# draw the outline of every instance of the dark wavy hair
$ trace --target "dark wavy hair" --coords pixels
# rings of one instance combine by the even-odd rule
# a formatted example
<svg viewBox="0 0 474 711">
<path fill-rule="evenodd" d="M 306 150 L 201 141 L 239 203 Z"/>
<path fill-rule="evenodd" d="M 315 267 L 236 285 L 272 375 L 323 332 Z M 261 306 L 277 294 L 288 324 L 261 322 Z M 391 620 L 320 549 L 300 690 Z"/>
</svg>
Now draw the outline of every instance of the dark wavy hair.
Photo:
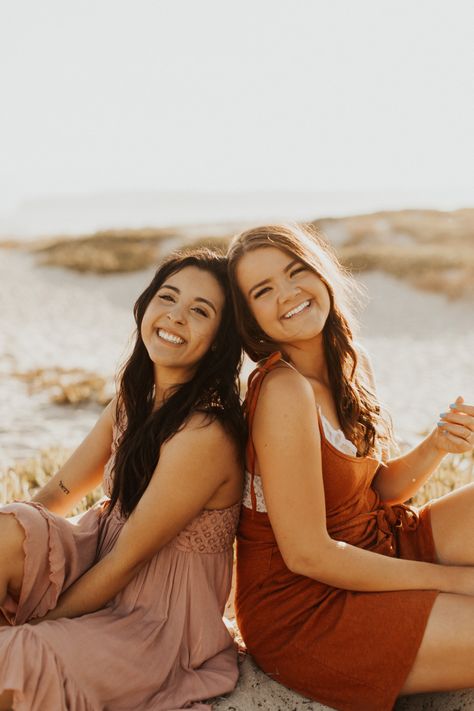
<svg viewBox="0 0 474 711">
<path fill-rule="evenodd" d="M 244 232 L 234 238 L 227 253 L 229 274 L 237 323 L 247 353 L 254 362 L 264 358 L 278 349 L 278 345 L 263 332 L 253 315 L 237 283 L 236 272 L 239 261 L 245 254 L 256 249 L 274 247 L 286 252 L 290 258 L 296 258 L 312 271 L 317 274 L 326 286 L 330 297 L 330 310 L 323 332 L 323 340 L 330 383 L 340 423 L 345 434 L 355 445 L 360 456 L 374 455 L 376 451 L 376 438 L 383 449 L 388 449 L 393 443 L 391 423 L 388 417 L 382 413 L 380 405 L 370 386 L 365 370 L 360 364 L 353 338 L 353 331 L 356 326 L 354 313 L 361 291 L 351 274 L 341 266 L 334 253 L 319 231 L 312 227 L 294 224 L 260 226 Z"/>
<path fill-rule="evenodd" d="M 133 351 L 119 374 L 116 419 L 121 432 L 114 460 L 114 480 L 108 512 L 119 502 L 123 515 L 130 516 L 146 489 L 159 460 L 161 446 L 182 428 L 191 414 L 197 411 L 205 413 L 209 422 L 218 419 L 234 439 L 242 454 L 246 433 L 240 401 L 238 374 L 242 357 L 241 341 L 236 327 L 228 278 L 226 257 L 207 249 L 198 249 L 173 254 L 162 261 L 150 284 L 138 298 L 134 306 L 136 329 Z M 191 265 L 212 275 L 222 288 L 225 298 L 220 324 L 212 346 L 202 358 L 190 380 L 174 388 L 158 410 L 153 411 L 155 390 L 154 368 L 141 336 L 141 326 L 144 314 L 152 299 L 168 277 Z"/>
</svg>

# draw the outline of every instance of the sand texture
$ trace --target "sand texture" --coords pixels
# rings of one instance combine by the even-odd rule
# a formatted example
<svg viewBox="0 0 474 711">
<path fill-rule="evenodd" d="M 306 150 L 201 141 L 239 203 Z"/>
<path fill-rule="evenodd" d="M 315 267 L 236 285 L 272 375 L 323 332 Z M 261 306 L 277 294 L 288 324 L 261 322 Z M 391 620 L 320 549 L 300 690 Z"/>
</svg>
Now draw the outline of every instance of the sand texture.
<svg viewBox="0 0 474 711">
<path fill-rule="evenodd" d="M 4 248 L 0 254 L 0 474 L 5 474 L 9 465 L 36 453 L 43 447 L 76 447 L 94 423 L 101 409 L 100 400 L 86 397 L 83 401 L 60 400 L 69 383 L 62 382 L 59 394 L 49 388 L 31 391 L 31 380 L 14 377 L 38 369 L 40 379 L 47 376 L 46 369 L 84 369 L 113 385 L 113 372 L 126 351 L 133 326 L 131 311 L 134 300 L 151 278 L 152 270 L 112 275 L 83 274 L 59 268 L 37 266 L 33 256 Z M 441 294 L 421 292 L 392 276 L 371 271 L 361 277 L 368 290 L 369 302 L 361 316 L 362 325 L 360 339 L 371 354 L 381 399 L 392 414 L 397 434 L 405 443 L 415 443 L 423 432 L 435 425 L 439 415 L 459 394 L 474 402 L 474 312 L 472 300 L 450 301 Z M 327 708 L 291 692 L 267 677 L 246 657 L 242 663 L 240 680 L 234 693 L 215 702 L 215 711 L 321 711 Z M 455 711 L 474 708 L 474 691 L 460 691 L 455 693 L 423 695 L 400 700 L 395 708 L 399 711 Z"/>
<path fill-rule="evenodd" d="M 241 663 L 239 681 L 234 692 L 226 697 L 218 698 L 213 705 L 213 711 L 335 711 L 329 707 L 308 699 L 275 682 L 262 672 L 254 663 L 250 656 L 246 655 Z M 474 709 L 474 689 L 448 693 L 430 694 L 423 694 L 400 698 L 396 704 L 394 711 L 466 711 Z"/>
</svg>

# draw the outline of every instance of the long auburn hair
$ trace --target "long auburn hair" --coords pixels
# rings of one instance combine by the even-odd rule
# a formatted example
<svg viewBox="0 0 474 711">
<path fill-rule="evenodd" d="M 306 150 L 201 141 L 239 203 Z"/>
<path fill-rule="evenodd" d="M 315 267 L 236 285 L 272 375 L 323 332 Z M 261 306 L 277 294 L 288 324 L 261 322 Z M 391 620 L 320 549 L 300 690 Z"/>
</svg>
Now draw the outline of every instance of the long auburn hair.
<svg viewBox="0 0 474 711">
<path fill-rule="evenodd" d="M 206 413 L 209 422 L 218 419 L 234 439 L 242 453 L 246 431 L 240 403 L 238 375 L 242 356 L 241 341 L 237 331 L 234 317 L 225 256 L 206 249 L 197 249 L 173 254 L 163 260 L 149 285 L 138 298 L 134 306 L 136 329 L 133 351 L 119 374 L 116 420 L 121 433 L 115 454 L 114 467 L 114 480 L 108 512 L 119 502 L 123 515 L 129 516 L 146 490 L 159 459 L 161 446 L 182 428 L 191 414 L 196 411 Z M 175 387 L 159 408 L 154 411 L 155 389 L 154 368 L 141 336 L 141 324 L 148 305 L 167 278 L 189 266 L 194 266 L 212 275 L 224 291 L 225 299 L 219 327 L 212 346 L 202 358 L 190 380 Z"/>
<path fill-rule="evenodd" d="M 278 224 L 253 228 L 234 237 L 228 252 L 228 267 L 238 328 L 243 340 L 245 352 L 255 361 L 267 357 L 279 347 L 259 326 L 237 284 L 236 272 L 239 261 L 243 255 L 256 249 L 274 247 L 286 252 L 290 258 L 296 258 L 320 278 L 328 290 L 330 301 L 330 311 L 323 330 L 323 342 L 331 390 L 333 394 L 339 420 L 346 437 L 354 443 L 360 456 L 375 455 L 379 443 L 384 451 L 394 444 L 390 420 L 382 413 L 380 405 L 369 383 L 365 369 L 361 366 L 353 338 L 353 333 L 357 326 L 355 311 L 362 293 L 360 288 L 352 276 L 339 262 L 334 252 L 316 228 L 293 224 Z"/>
</svg>

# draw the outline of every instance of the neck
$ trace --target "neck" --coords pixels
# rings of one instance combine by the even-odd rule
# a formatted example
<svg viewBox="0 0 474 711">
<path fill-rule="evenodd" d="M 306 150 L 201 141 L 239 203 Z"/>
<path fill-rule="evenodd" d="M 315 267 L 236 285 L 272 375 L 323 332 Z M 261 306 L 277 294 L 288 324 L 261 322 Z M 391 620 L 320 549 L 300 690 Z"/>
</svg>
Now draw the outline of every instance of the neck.
<svg viewBox="0 0 474 711">
<path fill-rule="evenodd" d="M 166 368 L 155 366 L 154 370 L 155 374 L 154 378 L 155 382 L 155 409 L 158 409 L 169 396 L 173 389 L 189 381 L 194 373 L 188 371 L 184 372 L 182 369 Z"/>
<path fill-rule="evenodd" d="M 329 387 L 329 376 L 326 358 L 324 348 L 323 336 L 320 334 L 309 341 L 296 342 L 291 344 L 282 344 L 281 350 L 287 360 L 305 377 L 314 379 Z"/>
</svg>

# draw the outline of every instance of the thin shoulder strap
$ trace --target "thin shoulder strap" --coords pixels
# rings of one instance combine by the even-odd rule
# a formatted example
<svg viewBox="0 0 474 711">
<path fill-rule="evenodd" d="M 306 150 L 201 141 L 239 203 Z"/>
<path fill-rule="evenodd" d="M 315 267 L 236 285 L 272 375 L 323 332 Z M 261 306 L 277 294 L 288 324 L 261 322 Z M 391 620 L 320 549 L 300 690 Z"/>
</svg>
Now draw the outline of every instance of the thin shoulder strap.
<svg viewBox="0 0 474 711">
<path fill-rule="evenodd" d="M 255 450 L 252 438 L 252 433 L 254 417 L 257 403 L 262 383 L 267 373 L 269 372 L 283 360 L 281 353 L 277 351 L 270 355 L 267 359 L 257 365 L 250 375 L 248 381 L 248 387 L 246 396 L 244 406 L 248 427 L 248 436 L 246 448 L 246 457 L 250 475 L 251 476 L 250 489 L 252 508 L 252 512 L 257 511 L 257 506 L 254 481 L 255 477 Z"/>
</svg>

